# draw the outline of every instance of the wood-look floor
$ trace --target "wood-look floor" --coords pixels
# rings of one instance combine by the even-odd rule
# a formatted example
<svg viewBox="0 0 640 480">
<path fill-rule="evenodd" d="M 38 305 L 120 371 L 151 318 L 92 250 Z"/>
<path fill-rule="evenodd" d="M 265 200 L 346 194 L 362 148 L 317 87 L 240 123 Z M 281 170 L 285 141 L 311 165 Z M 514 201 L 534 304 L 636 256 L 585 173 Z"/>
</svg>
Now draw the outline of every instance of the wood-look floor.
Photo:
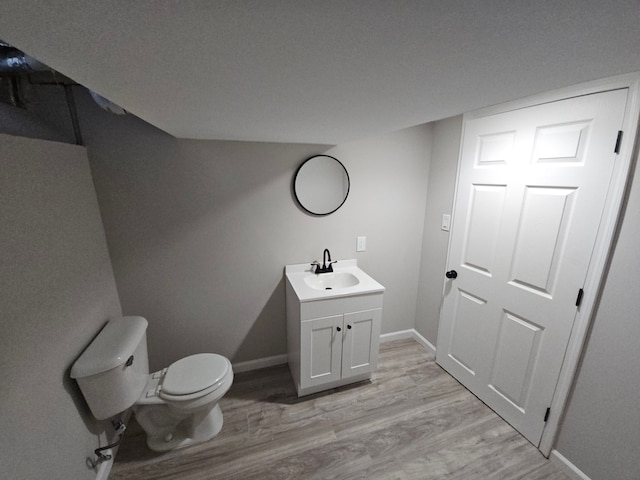
<svg viewBox="0 0 640 480">
<path fill-rule="evenodd" d="M 436 364 L 432 355 L 412 339 L 381 344 L 379 368 L 370 381 L 298 399 L 286 365 L 236 375 L 233 386 L 220 403 L 224 418 L 223 432 L 209 442 L 163 454 L 152 453 L 145 446 L 143 434 L 135 422 L 127 432 L 109 478 L 113 480 L 169 479 L 192 480 L 351 479 L 386 480 L 433 479 L 495 480 L 523 479 L 568 480 L 565 475 L 511 427 Z"/>
</svg>

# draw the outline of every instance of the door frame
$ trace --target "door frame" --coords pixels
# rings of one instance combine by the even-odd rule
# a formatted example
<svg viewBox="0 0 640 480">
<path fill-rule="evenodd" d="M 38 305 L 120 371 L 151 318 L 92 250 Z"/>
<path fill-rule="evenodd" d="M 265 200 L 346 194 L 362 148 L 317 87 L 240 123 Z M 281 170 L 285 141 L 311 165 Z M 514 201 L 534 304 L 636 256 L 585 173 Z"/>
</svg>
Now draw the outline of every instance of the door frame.
<svg viewBox="0 0 640 480">
<path fill-rule="evenodd" d="M 538 448 L 542 454 L 548 457 L 554 445 L 576 375 L 589 330 L 600 298 L 614 243 L 621 221 L 621 215 L 629 193 L 630 183 L 630 174 L 635 159 L 639 156 L 640 145 L 638 130 L 640 111 L 640 72 L 636 72 L 602 79 L 516 100 L 470 112 L 464 114 L 460 143 L 454 198 L 452 208 L 456 205 L 462 156 L 462 141 L 467 121 L 473 119 L 521 109 L 571 98 L 620 89 L 628 88 L 629 92 L 623 120 L 623 135 L 608 190 L 601 222 L 588 268 L 584 287 L 585 295 L 576 315 L 551 405 L 549 415 Z M 447 253 L 447 271 L 450 267 L 451 240 L 450 235 Z M 452 230 L 457 219 L 452 218 Z M 444 281 L 443 296 L 446 287 Z"/>
</svg>

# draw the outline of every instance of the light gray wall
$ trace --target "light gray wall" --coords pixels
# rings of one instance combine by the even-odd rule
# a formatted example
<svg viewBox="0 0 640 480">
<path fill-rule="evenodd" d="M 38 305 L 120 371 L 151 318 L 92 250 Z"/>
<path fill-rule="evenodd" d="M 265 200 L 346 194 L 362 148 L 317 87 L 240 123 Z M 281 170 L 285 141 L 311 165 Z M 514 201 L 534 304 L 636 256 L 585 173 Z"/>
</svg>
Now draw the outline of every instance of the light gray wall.
<svg viewBox="0 0 640 480">
<path fill-rule="evenodd" d="M 423 232 L 425 205 L 431 150 L 431 125 L 420 125 L 414 127 L 363 140 L 337 146 L 329 150 L 329 154 L 344 160 L 352 178 L 352 187 L 348 203 L 335 219 L 328 218 L 330 230 L 334 230 L 337 258 L 357 258 L 360 267 L 385 286 L 382 334 L 414 328 L 417 297 L 416 285 L 420 272 L 421 240 Z M 367 250 L 355 253 L 356 237 L 360 235 L 366 236 Z"/>
<path fill-rule="evenodd" d="M 108 319 L 121 313 L 85 149 L 80 147 L 47 141 L 0 135 L 0 321 L 2 330 L 0 344 L 0 477 L 15 479 L 92 479 L 96 474 L 85 463 L 99 445 L 105 425 L 97 423 L 90 414 L 74 381 L 69 378 L 70 366 Z"/>
<path fill-rule="evenodd" d="M 416 294 L 430 146 L 429 126 L 421 126 L 333 148 L 321 145 L 178 140 L 132 116 L 120 117 L 105 113 L 79 92 L 80 120 L 88 151 L 115 274 L 124 313 L 146 316 L 150 323 L 148 332 L 151 367 L 160 368 L 183 356 L 203 351 L 219 352 L 237 362 L 287 353 L 283 273 L 284 265 L 320 260 L 324 248 L 329 248 L 334 259 L 358 258 L 364 270 L 386 286 L 383 332 L 414 327 Z M 322 153 L 336 156 L 344 163 L 352 179 L 350 195 L 342 209 L 326 217 L 312 217 L 296 206 L 290 187 L 297 167 L 306 157 Z M 356 255 L 356 235 L 367 235 L 367 252 Z"/>
<path fill-rule="evenodd" d="M 636 169 L 625 215 L 600 302 L 568 408 L 560 432 L 556 449 L 592 479 L 636 480 L 640 478 L 640 356 L 638 352 L 640 345 L 640 297 L 637 293 L 640 283 L 640 255 L 637 250 L 640 230 L 640 169 Z"/>
<path fill-rule="evenodd" d="M 433 123 L 433 137 L 426 206 L 424 221 L 424 234 L 422 238 L 422 252 L 418 287 L 415 326 L 416 330 L 435 346 L 437 339 L 442 292 L 449 237 L 449 232 L 441 231 L 441 222 L 442 214 L 452 214 L 460 142 L 462 127 L 462 115 Z"/>
</svg>

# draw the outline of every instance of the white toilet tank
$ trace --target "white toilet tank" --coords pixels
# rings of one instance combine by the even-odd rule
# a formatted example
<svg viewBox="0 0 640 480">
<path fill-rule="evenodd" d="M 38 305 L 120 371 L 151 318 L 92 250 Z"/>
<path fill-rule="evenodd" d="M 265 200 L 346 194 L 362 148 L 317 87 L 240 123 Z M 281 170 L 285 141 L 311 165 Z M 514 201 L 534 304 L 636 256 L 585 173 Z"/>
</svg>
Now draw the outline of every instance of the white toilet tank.
<svg viewBox="0 0 640 480">
<path fill-rule="evenodd" d="M 77 382 L 94 416 L 100 420 L 109 418 L 131 407 L 140 396 L 145 386 L 149 373 L 148 356 L 146 338 L 146 330 L 148 323 L 143 317 L 129 316 L 109 321 L 76 361 L 71 370 L 71 375 Z"/>
</svg>

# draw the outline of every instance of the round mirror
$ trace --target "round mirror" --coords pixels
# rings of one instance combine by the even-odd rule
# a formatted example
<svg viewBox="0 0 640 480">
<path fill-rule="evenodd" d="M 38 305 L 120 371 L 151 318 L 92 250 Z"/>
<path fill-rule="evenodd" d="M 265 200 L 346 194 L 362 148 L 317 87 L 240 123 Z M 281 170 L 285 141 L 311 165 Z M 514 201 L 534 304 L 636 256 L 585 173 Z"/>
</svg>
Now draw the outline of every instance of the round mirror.
<svg viewBox="0 0 640 480">
<path fill-rule="evenodd" d="M 301 207 L 308 212 L 315 215 L 327 215 L 336 211 L 345 201 L 349 193 L 350 183 L 348 174 L 343 164 L 335 158 L 327 155 L 317 155 L 308 159 L 298 168 L 294 180 L 294 192 L 297 200 Z"/>
</svg>

